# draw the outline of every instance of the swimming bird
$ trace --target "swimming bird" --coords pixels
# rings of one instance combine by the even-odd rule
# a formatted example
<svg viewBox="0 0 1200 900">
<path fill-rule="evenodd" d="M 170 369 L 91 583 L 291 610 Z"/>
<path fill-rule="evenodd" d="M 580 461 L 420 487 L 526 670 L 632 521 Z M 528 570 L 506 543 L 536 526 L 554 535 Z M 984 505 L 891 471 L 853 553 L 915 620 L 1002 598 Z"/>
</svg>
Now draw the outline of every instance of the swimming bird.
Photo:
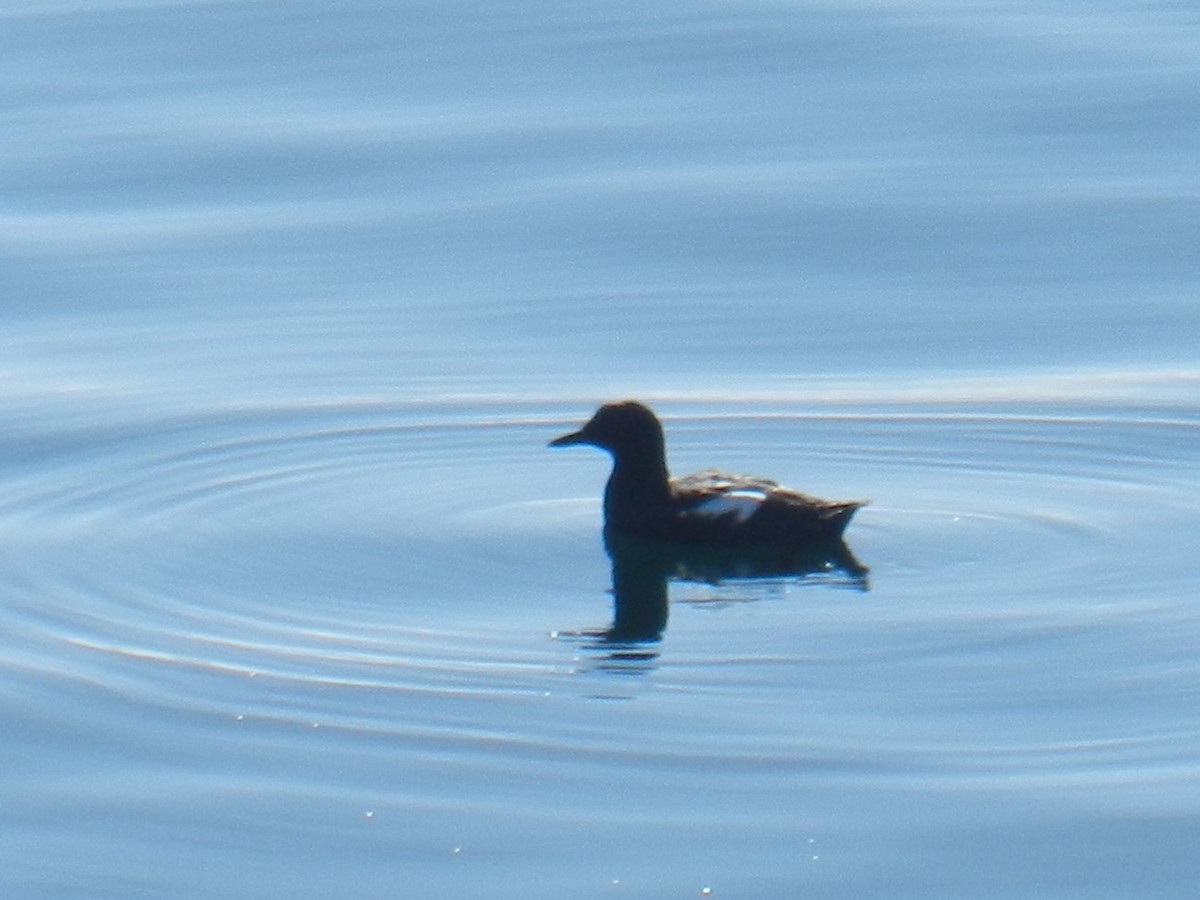
<svg viewBox="0 0 1200 900">
<path fill-rule="evenodd" d="M 664 433 L 658 417 L 646 406 L 633 400 L 604 404 L 582 428 L 554 439 L 548 446 L 592 445 L 610 452 L 614 464 L 604 492 L 605 529 L 671 541 L 739 546 L 758 544 L 788 546 L 840 540 L 843 531 L 862 501 L 826 501 L 781 486 L 773 480 L 708 470 L 672 480 L 666 462 Z"/>
</svg>

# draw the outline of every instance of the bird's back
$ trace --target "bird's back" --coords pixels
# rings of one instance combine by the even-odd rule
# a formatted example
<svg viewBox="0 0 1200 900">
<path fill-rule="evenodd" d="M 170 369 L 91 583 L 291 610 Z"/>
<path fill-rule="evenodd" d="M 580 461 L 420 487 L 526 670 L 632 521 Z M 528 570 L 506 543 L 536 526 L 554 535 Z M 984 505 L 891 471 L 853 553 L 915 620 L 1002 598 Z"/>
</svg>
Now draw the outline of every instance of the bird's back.
<svg viewBox="0 0 1200 900">
<path fill-rule="evenodd" d="M 674 517 L 681 536 L 686 539 L 749 543 L 759 542 L 788 544 L 818 540 L 830 540 L 839 538 L 856 510 L 864 504 L 856 501 L 827 501 L 781 486 L 771 479 L 707 470 L 672 480 L 671 488 Z"/>
</svg>

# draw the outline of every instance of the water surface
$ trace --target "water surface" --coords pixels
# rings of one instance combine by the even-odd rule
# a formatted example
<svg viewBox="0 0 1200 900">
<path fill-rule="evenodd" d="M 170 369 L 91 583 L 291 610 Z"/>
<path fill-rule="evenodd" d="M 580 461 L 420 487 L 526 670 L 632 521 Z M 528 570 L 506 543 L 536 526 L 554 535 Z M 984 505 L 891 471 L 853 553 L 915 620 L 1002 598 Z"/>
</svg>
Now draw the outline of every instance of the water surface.
<svg viewBox="0 0 1200 900">
<path fill-rule="evenodd" d="M 946 7 L 928 3 L 424 4 L 83 3 L 33 3 L 1 13 L 6 139 L 0 152 L 3 358 L 0 362 L 0 710 L 0 884 L 19 897 L 536 896 L 1184 896 L 1197 879 L 1196 542 L 1200 373 L 1196 370 L 1198 20 L 1188 4 Z M 767 475 L 822 496 L 871 500 L 846 533 L 866 576 L 826 569 L 791 578 L 671 581 L 658 640 L 613 640 L 612 574 L 598 528 L 605 457 L 544 448 L 604 400 L 632 394 L 663 414 L 677 473 L 713 466 Z"/>
</svg>

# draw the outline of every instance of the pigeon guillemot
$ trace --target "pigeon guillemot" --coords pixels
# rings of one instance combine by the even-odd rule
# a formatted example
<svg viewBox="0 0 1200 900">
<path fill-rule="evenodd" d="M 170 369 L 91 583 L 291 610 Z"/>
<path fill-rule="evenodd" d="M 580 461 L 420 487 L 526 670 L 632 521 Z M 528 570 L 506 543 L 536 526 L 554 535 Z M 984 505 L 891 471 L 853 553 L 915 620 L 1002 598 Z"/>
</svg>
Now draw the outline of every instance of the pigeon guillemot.
<svg viewBox="0 0 1200 900">
<path fill-rule="evenodd" d="M 582 428 L 549 442 L 551 447 L 587 444 L 610 452 L 614 465 L 604 492 L 605 528 L 667 540 L 696 543 L 796 545 L 824 541 L 839 541 L 847 524 L 862 502 L 822 500 L 782 487 L 772 480 L 708 470 L 672 480 L 667 469 L 663 428 L 652 410 L 636 401 L 604 404 Z"/>
</svg>

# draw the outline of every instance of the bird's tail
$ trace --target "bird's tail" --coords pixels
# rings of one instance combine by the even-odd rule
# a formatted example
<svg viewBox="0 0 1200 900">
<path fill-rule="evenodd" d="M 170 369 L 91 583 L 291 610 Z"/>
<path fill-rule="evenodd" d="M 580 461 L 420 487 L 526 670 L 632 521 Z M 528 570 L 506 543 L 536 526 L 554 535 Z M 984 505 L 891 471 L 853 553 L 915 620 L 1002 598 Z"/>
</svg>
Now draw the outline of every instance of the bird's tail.
<svg viewBox="0 0 1200 900">
<path fill-rule="evenodd" d="M 870 501 L 850 501 L 830 504 L 825 519 L 830 523 L 831 529 L 834 533 L 841 535 L 858 509 L 863 506 L 867 505 Z"/>
</svg>

